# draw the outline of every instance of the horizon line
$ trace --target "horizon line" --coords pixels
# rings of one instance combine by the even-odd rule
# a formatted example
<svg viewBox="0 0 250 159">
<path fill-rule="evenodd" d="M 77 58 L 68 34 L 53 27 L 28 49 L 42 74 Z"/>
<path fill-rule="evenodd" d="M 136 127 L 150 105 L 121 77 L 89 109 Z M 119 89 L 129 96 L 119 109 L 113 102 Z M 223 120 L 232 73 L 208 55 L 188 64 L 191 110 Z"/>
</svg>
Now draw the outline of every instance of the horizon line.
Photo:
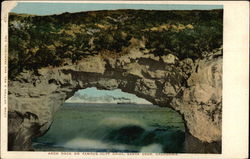
<svg viewBox="0 0 250 159">
<path fill-rule="evenodd" d="M 40 16 L 53 15 L 58 15 L 62 14 L 66 12 L 73 13 L 85 12 L 90 11 L 95 11 L 116 10 L 125 10 L 123 9 L 130 10 L 161 10 L 165 11 L 178 10 L 185 10 L 189 11 L 194 10 L 214 10 L 223 9 L 223 5 L 198 4 L 140 4 L 118 3 L 68 3 L 64 3 L 60 2 L 56 3 L 40 2 L 18 2 L 16 6 L 10 11 L 11 13 L 22 14 L 28 14 Z"/>
</svg>

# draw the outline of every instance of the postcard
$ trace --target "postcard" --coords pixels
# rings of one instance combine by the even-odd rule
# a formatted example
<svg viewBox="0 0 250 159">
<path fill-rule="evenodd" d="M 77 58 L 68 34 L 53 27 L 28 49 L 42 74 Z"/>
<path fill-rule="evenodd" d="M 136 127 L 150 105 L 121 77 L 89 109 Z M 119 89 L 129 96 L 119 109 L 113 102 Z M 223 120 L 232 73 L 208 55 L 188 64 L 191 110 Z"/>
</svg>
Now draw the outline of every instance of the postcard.
<svg viewBox="0 0 250 159">
<path fill-rule="evenodd" d="M 119 158 L 127 159 L 142 158 L 247 158 L 248 152 L 248 90 L 249 80 L 248 71 L 249 59 L 248 55 L 249 41 L 249 2 L 181 1 L 48 1 L 4 1 L 2 5 L 1 23 L 2 27 L 1 34 L 1 157 L 6 159 L 13 158 L 74 158 L 85 159 L 108 158 L 112 159 Z"/>
</svg>

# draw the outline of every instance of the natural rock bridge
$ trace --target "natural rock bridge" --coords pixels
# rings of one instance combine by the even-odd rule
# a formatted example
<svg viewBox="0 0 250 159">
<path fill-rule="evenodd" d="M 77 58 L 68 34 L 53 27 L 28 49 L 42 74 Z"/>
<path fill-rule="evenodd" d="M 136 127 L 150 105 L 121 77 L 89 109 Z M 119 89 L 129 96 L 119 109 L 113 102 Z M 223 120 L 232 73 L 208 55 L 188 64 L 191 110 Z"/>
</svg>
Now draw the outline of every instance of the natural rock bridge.
<svg viewBox="0 0 250 159">
<path fill-rule="evenodd" d="M 36 75 L 30 71 L 21 73 L 15 81 L 9 81 L 9 117 L 8 115 L 9 129 L 9 150 L 31 150 L 31 138 L 43 135 L 49 128 L 52 123 L 54 113 L 58 110 L 65 100 L 71 97 L 77 90 L 89 87 L 96 87 L 100 89 L 110 90 L 118 88 L 125 92 L 132 93 L 153 103 L 161 107 L 169 107 L 180 113 L 183 117 L 186 127 L 186 152 L 200 152 L 219 153 L 221 150 L 221 131 L 222 89 L 222 54 L 221 50 L 211 54 L 204 58 L 194 61 L 189 58 L 182 60 L 171 54 L 163 56 L 157 56 L 145 53 L 139 49 L 144 44 L 139 41 L 136 46 L 130 48 L 128 54 L 115 58 L 104 57 L 100 55 L 90 56 L 79 61 L 75 64 L 52 68 L 48 67 L 39 69 Z"/>
</svg>

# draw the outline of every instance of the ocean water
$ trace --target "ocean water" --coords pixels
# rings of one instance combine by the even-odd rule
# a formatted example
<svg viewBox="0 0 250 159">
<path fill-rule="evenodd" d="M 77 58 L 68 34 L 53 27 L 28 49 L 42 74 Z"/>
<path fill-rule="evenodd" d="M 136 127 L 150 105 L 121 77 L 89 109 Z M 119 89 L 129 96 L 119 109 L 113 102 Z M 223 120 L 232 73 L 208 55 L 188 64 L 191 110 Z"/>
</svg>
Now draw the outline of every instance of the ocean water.
<svg viewBox="0 0 250 159">
<path fill-rule="evenodd" d="M 168 108 L 161 108 L 153 105 L 125 104 L 92 104 L 66 103 L 62 106 L 61 110 L 56 113 L 54 120 L 48 132 L 44 136 L 33 139 L 33 146 L 36 151 L 64 151 L 87 152 L 127 152 L 174 153 L 179 153 L 183 152 L 183 144 L 185 139 L 184 130 L 184 125 L 181 116 L 174 111 Z"/>
</svg>

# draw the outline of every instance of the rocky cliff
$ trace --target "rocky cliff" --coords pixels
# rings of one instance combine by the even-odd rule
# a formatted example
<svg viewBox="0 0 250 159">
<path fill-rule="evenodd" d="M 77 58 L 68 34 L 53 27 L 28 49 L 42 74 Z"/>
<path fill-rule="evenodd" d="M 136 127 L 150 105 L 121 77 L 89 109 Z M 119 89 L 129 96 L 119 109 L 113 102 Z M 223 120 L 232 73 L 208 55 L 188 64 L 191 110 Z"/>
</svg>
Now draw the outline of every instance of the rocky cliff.
<svg viewBox="0 0 250 159">
<path fill-rule="evenodd" d="M 53 115 L 67 99 L 71 97 L 77 90 L 92 87 L 109 90 L 118 88 L 125 92 L 132 93 L 161 107 L 169 107 L 182 114 L 186 127 L 187 138 L 186 147 L 186 152 L 202 152 L 219 153 L 221 140 L 222 82 L 222 61 L 221 37 L 217 36 L 217 42 L 212 35 L 206 35 L 208 40 L 203 42 L 199 38 L 194 41 L 187 41 L 181 45 L 181 37 L 191 38 L 198 37 L 200 30 L 194 28 L 199 28 L 201 24 L 207 26 L 202 20 L 202 16 L 207 15 L 211 20 L 220 23 L 210 15 L 220 15 L 222 11 L 195 11 L 177 12 L 179 17 L 172 18 L 168 16 L 169 22 L 163 19 L 172 12 L 156 12 L 164 17 L 154 23 L 149 20 L 148 25 L 144 28 L 139 27 L 139 32 L 132 28 L 128 29 L 133 18 L 133 11 L 124 11 L 114 12 L 103 11 L 101 15 L 106 17 L 106 21 L 99 23 L 98 18 L 99 12 L 79 13 L 74 16 L 76 20 L 73 27 L 74 20 L 70 19 L 70 27 L 57 30 L 59 32 L 46 31 L 42 29 L 57 27 L 55 20 L 59 21 L 63 17 L 72 16 L 67 14 L 44 17 L 14 15 L 10 16 L 11 21 L 10 42 L 10 55 L 9 106 L 8 127 L 9 139 L 8 144 L 9 150 L 31 150 L 31 139 L 46 133 L 53 121 Z M 36 18 L 40 18 L 40 30 L 45 33 L 39 33 L 33 41 L 29 38 L 33 36 L 31 29 L 39 29 L 35 24 Z M 45 42 L 40 45 L 31 42 L 43 37 L 50 37 L 49 33 L 55 33 L 51 42 Z M 19 44 L 12 42 L 17 31 L 25 35 L 18 39 L 25 45 L 21 48 L 17 48 Z M 94 15 L 94 25 L 100 29 L 96 30 L 88 26 L 79 23 L 79 17 L 92 23 Z M 195 19 L 187 24 L 184 16 L 197 15 L 199 20 Z M 157 13 L 148 11 L 134 12 L 149 17 Z M 121 39 L 115 39 L 117 33 L 121 34 Z M 213 44 L 206 45 L 209 40 L 213 40 Z M 218 23 L 210 23 L 216 28 Z M 108 34 L 103 34 L 109 29 Z M 74 37 L 81 42 L 75 41 Z M 83 43 L 87 40 L 87 44 Z"/>
</svg>

